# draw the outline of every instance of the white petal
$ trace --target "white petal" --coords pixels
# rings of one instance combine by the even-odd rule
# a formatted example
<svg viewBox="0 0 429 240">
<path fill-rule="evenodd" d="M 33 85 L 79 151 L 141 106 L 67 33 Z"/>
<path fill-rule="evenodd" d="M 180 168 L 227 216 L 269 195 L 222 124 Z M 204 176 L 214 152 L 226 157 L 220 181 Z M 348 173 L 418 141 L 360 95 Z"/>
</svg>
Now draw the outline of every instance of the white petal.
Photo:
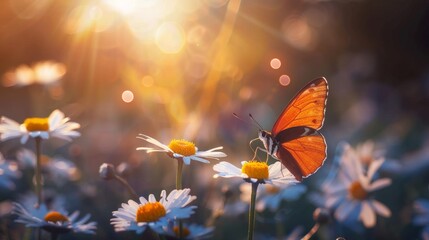
<svg viewBox="0 0 429 240">
<path fill-rule="evenodd" d="M 50 130 L 52 130 L 58 128 L 61 124 L 61 123 L 64 118 L 64 113 L 57 109 L 50 114 L 49 119 L 49 124 Z"/>
<path fill-rule="evenodd" d="M 154 195 L 152 194 L 150 194 L 148 200 L 151 204 L 152 203 L 156 202 L 156 199 Z"/>
<path fill-rule="evenodd" d="M 336 219 L 337 219 L 340 221 L 344 221 L 350 214 L 350 213 L 358 207 L 359 207 L 359 203 L 358 203 L 355 201 L 348 201 L 346 200 L 336 209 L 335 214 Z"/>
<path fill-rule="evenodd" d="M 371 180 L 372 179 L 374 175 L 381 166 L 383 163 L 384 162 L 384 158 L 380 158 L 380 159 L 375 160 L 371 162 L 370 166 L 369 166 L 367 175 L 369 180 Z"/>
<path fill-rule="evenodd" d="M 150 143 L 159 147 L 164 150 L 168 151 L 169 152 L 173 152 L 169 147 L 165 145 L 153 138 L 149 136 L 143 134 L 139 134 L 139 136 L 137 138 L 141 139 Z"/>
<path fill-rule="evenodd" d="M 376 222 L 376 216 L 374 211 L 371 207 L 367 201 L 362 201 L 362 205 L 361 212 L 360 211 L 359 217 L 362 221 L 365 227 L 369 228 L 375 226 Z"/>
<path fill-rule="evenodd" d="M 193 155 L 195 156 L 190 156 L 190 159 L 196 161 L 198 161 L 204 163 L 209 163 L 211 162 L 207 160 L 200 157 Z"/>
<path fill-rule="evenodd" d="M 185 164 L 186 165 L 190 165 L 191 158 L 189 157 L 183 157 L 182 159 Z"/>
<path fill-rule="evenodd" d="M 231 177 L 236 176 L 240 177 L 242 176 L 241 171 L 241 169 L 236 167 L 230 163 L 228 162 L 223 161 L 219 163 L 214 165 L 213 168 L 214 172 L 215 171 L 220 173 L 217 175 L 224 177 Z"/>
<path fill-rule="evenodd" d="M 380 202 L 376 200 L 371 200 L 370 203 L 375 211 L 380 215 L 384 217 L 390 217 L 391 215 L 391 213 L 390 209 L 385 206 L 385 205 Z"/>
<path fill-rule="evenodd" d="M 388 178 L 382 178 L 384 179 L 379 179 L 375 181 L 369 185 L 367 191 L 373 191 L 378 190 L 385 187 L 390 185 L 392 181 Z"/>
</svg>

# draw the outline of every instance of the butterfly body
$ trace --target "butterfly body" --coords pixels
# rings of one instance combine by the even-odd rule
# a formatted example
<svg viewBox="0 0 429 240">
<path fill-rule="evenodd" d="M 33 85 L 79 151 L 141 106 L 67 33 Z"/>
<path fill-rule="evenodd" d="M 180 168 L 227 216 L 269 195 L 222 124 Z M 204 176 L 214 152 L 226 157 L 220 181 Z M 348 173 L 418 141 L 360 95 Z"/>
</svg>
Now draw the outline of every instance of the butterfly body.
<svg viewBox="0 0 429 240">
<path fill-rule="evenodd" d="M 263 130 L 260 130 L 258 136 L 258 137 L 262 142 L 265 148 L 267 153 L 278 159 L 276 155 L 275 155 L 278 149 L 279 145 L 278 141 L 274 138 L 272 137 L 271 133 Z"/>
<path fill-rule="evenodd" d="M 316 172 L 323 164 L 326 158 L 326 143 L 323 135 L 317 131 L 322 127 L 324 120 L 328 88 L 327 82 L 325 78 L 319 78 L 310 82 L 302 89 L 298 93 L 285 108 L 274 125 L 271 132 L 260 130 L 257 137 L 262 141 L 265 148 L 264 151 L 280 161 L 295 177 L 298 181 L 302 181 L 302 177 L 307 177 Z"/>
</svg>

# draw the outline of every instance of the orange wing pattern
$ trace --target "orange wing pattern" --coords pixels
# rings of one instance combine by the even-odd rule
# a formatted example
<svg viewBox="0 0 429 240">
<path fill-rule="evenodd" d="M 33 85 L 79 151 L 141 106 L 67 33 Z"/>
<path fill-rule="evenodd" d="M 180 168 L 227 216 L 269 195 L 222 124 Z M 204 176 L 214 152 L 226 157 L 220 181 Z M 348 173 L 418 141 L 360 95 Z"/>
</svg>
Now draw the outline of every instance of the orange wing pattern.
<svg viewBox="0 0 429 240">
<path fill-rule="evenodd" d="M 314 135 L 304 136 L 285 142 L 281 143 L 279 150 L 279 158 L 283 165 L 290 170 L 297 180 L 301 181 L 303 177 L 307 177 L 312 174 L 316 172 L 323 164 L 326 158 L 326 152 L 327 146 L 324 138 L 319 132 L 314 132 Z"/>
<path fill-rule="evenodd" d="M 272 131 L 272 135 L 277 135 L 281 131 L 288 128 L 299 126 L 306 126 L 317 130 L 322 127 L 325 115 L 326 102 L 328 93 L 328 84 L 326 79 L 322 77 L 311 81 L 302 89 L 298 93 L 291 101 L 283 111 L 277 121 L 274 125 Z"/>
</svg>

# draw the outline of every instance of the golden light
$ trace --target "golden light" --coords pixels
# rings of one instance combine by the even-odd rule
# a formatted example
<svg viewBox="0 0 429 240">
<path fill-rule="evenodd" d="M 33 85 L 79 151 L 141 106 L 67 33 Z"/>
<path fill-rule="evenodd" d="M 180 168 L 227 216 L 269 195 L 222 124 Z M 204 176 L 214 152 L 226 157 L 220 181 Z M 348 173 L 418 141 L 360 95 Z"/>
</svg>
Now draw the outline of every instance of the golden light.
<svg viewBox="0 0 429 240">
<path fill-rule="evenodd" d="M 273 58 L 270 62 L 270 64 L 271 68 L 275 69 L 279 69 L 281 66 L 281 61 L 277 58 Z"/>
<path fill-rule="evenodd" d="M 66 72 L 66 68 L 64 64 L 50 61 L 43 61 L 45 62 L 40 62 L 36 64 L 33 68 L 35 80 L 37 83 L 44 84 L 50 84 L 55 82 L 59 80 L 64 76 Z"/>
<path fill-rule="evenodd" d="M 73 34 L 77 34 L 85 32 L 89 30 L 93 30 L 97 32 L 103 31 L 109 27 L 112 23 L 112 18 L 105 16 L 102 10 L 98 6 L 92 5 L 81 5 L 74 8 L 67 16 L 65 20 L 65 26 L 64 28 L 66 33 Z"/>
<path fill-rule="evenodd" d="M 5 74 L 3 78 L 3 84 L 5 87 L 18 86 L 25 86 L 34 83 L 34 72 L 32 68 L 26 65 L 21 65 L 16 68 L 16 69 Z"/>
<path fill-rule="evenodd" d="M 290 84 L 290 80 L 291 81 L 289 76 L 284 74 L 285 75 L 281 75 L 279 78 L 279 83 L 283 86 L 288 86 Z"/>
<path fill-rule="evenodd" d="M 175 8 L 178 5 L 177 0 L 146 0 L 142 1 L 138 1 L 133 12 L 129 13 L 128 15 L 124 15 L 124 19 L 128 26 L 131 31 L 136 38 L 144 42 L 153 42 L 156 37 L 156 33 L 158 28 L 162 22 L 166 19 L 173 19 L 178 20 L 177 17 L 171 17 L 172 14 L 177 12 Z"/>
<path fill-rule="evenodd" d="M 51 0 L 40 0 L 36 1 L 30 0 L 9 0 L 10 6 L 11 8 L 18 17 L 22 19 L 30 19 L 38 17 L 45 13 L 48 9 L 51 3 Z"/>
<path fill-rule="evenodd" d="M 168 23 L 164 23 L 157 29 L 155 42 L 160 50 L 165 53 L 169 54 L 173 54 L 177 53 L 181 51 L 185 43 L 185 35 L 183 29 L 178 25 L 172 22 L 166 22 Z"/>
<path fill-rule="evenodd" d="M 147 75 L 143 77 L 141 81 L 142 85 L 145 87 L 149 87 L 153 86 L 154 82 L 154 78 L 152 76 L 148 75 Z"/>
<path fill-rule="evenodd" d="M 228 1 L 229 0 L 205 0 L 204 2 L 208 5 L 212 7 L 219 8 L 225 5 Z"/>
<path fill-rule="evenodd" d="M 239 97 L 243 100 L 245 100 L 245 101 L 250 99 L 253 93 L 252 89 L 249 87 L 242 87 L 244 88 L 240 89 L 239 93 Z"/>
<path fill-rule="evenodd" d="M 283 36 L 286 42 L 287 42 L 294 47 L 298 49 L 304 50 L 308 50 L 312 48 L 314 44 L 315 40 L 315 36 L 313 31 L 309 25 L 305 18 L 298 17 L 300 18 L 293 18 L 287 19 L 283 22 L 282 26 Z"/>
<path fill-rule="evenodd" d="M 134 96 L 133 92 L 129 90 L 125 90 L 124 92 L 123 90 L 122 97 L 122 101 L 126 102 L 124 103 L 129 103 L 133 101 L 134 100 Z"/>
<path fill-rule="evenodd" d="M 104 0 L 102 1 L 113 10 L 121 14 L 126 15 L 131 13 L 136 7 L 136 0 Z"/>
</svg>

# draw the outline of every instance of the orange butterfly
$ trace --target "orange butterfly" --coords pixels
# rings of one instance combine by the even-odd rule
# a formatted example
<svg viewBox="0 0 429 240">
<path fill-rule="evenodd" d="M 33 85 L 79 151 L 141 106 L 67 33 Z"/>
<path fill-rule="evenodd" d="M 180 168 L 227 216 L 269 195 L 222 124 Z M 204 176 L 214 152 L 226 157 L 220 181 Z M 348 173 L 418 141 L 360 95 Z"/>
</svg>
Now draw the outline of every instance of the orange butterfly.
<svg viewBox="0 0 429 240">
<path fill-rule="evenodd" d="M 258 138 L 263 142 L 265 149 L 261 149 L 280 161 L 295 177 L 298 181 L 302 181 L 303 177 L 307 177 L 316 172 L 323 164 L 326 158 L 326 152 L 327 146 L 324 137 L 318 131 L 323 125 L 325 114 L 328 91 L 328 84 L 326 79 L 322 77 L 311 81 L 302 89 L 296 95 L 286 107 L 280 115 L 273 127 L 271 133 L 264 130 L 259 131 Z"/>
</svg>

